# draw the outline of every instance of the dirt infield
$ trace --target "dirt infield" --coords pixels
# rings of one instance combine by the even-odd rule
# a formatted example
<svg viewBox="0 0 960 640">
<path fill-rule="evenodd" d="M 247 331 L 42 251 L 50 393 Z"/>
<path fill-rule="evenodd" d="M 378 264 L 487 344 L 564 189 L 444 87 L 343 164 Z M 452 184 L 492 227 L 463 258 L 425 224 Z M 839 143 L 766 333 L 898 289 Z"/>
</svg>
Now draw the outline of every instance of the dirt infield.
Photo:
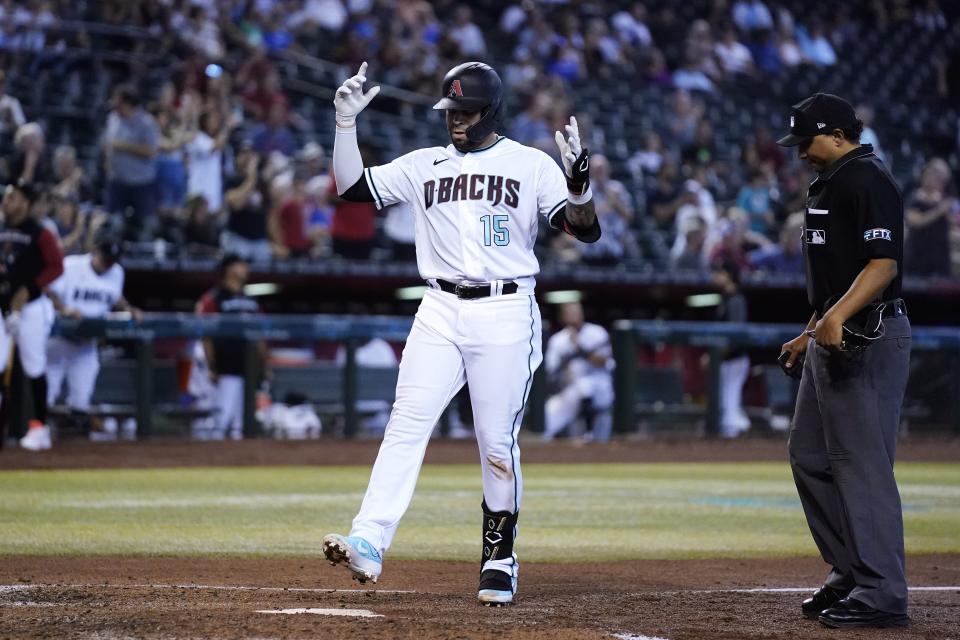
<svg viewBox="0 0 960 640">
<path fill-rule="evenodd" d="M 292 465 L 371 465 L 376 456 L 380 441 L 325 439 L 310 441 L 251 440 L 236 442 L 193 442 L 181 440 L 158 440 L 138 442 L 93 443 L 78 439 L 57 442 L 53 450 L 39 454 L 8 447 L 0 452 L 0 469 L 133 468 L 158 467 Z M 522 463 L 633 462 L 720 462 L 787 461 L 785 436 L 781 439 L 696 440 L 620 440 L 608 443 L 584 445 L 569 441 L 543 443 L 536 439 L 521 440 Z M 960 462 L 960 438 L 947 439 L 912 439 L 901 442 L 897 453 L 898 460 Z M 427 448 L 426 463 L 476 463 L 478 459 L 477 446 L 473 440 L 436 439 Z"/>
<path fill-rule="evenodd" d="M 359 590 L 342 569 L 331 567 L 317 559 L 155 558 L 110 557 L 98 558 L 4 557 L 0 561 L 0 638 L 312 638 L 356 640 L 360 638 L 511 638 L 537 640 L 658 637 L 671 640 L 790 638 L 897 638 L 937 640 L 960 637 L 960 590 L 911 592 L 912 627 L 903 631 L 833 632 L 798 615 L 803 592 L 731 592 L 724 589 L 784 588 L 812 586 L 822 577 L 823 565 L 815 559 L 763 560 L 649 561 L 523 565 L 520 598 L 512 608 L 490 609 L 475 604 L 476 567 L 473 563 L 389 562 L 377 590 Z M 912 585 L 960 585 L 960 564 L 956 557 L 926 556 L 909 558 Z M 307 614 L 273 615 L 257 611 L 291 609 L 361 609 L 379 617 L 339 617 Z"/>
<path fill-rule="evenodd" d="M 463 562 L 387 561 L 382 581 L 373 589 L 360 588 L 342 569 L 329 566 L 318 556 L 298 559 L 219 557 L 0 557 L 0 639 L 51 638 L 115 639 L 242 638 L 364 639 L 369 638 L 584 640 L 603 638 L 684 640 L 806 638 L 960 640 L 960 555 L 911 556 L 908 561 L 911 596 L 912 626 L 904 631 L 834 632 L 799 616 L 799 603 L 822 579 L 826 567 L 816 558 L 544 563 L 524 563 L 517 605 L 499 610 L 475 604 L 477 565 Z M 0 469 L 206 466 L 371 464 L 376 454 L 378 442 L 325 440 L 304 443 L 265 441 L 202 443 L 167 441 L 104 444 L 69 439 L 43 455 L 8 448 L 0 453 Z M 649 442 L 631 441 L 581 447 L 569 442 L 545 444 L 531 440 L 523 444 L 524 463 L 734 461 L 787 461 L 783 440 Z M 960 461 L 960 441 L 910 441 L 900 445 L 899 460 Z M 476 462 L 476 444 L 471 441 L 436 441 L 428 448 L 427 463 Z M 588 540 L 570 556 L 581 561 L 591 555 Z M 372 617 L 344 617 L 329 614 L 357 609 Z M 323 613 L 271 614 L 286 609 L 319 610 Z"/>
</svg>

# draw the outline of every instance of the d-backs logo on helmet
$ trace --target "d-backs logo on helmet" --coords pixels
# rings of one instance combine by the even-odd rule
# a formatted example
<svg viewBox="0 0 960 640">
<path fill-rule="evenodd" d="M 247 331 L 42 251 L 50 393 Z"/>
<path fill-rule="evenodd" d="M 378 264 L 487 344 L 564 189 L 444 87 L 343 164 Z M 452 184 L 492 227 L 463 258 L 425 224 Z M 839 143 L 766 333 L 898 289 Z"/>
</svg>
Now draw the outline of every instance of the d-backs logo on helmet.
<svg viewBox="0 0 960 640">
<path fill-rule="evenodd" d="M 434 109 L 443 110 L 455 109 L 467 111 L 481 111 L 481 119 L 466 130 L 467 139 L 473 149 L 498 128 L 502 116 L 503 92 L 501 79 L 494 69 L 482 62 L 467 62 L 453 68 L 446 75 L 443 82 L 441 94 L 443 98 L 434 105 Z"/>
</svg>

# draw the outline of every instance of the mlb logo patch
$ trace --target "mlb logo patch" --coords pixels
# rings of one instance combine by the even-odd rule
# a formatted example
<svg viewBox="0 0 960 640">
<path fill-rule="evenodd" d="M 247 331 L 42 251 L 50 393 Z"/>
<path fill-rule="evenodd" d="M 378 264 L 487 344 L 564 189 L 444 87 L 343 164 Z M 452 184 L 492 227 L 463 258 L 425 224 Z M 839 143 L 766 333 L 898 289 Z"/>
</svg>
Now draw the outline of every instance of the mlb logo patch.
<svg viewBox="0 0 960 640">
<path fill-rule="evenodd" d="M 813 229 L 805 229 L 805 235 L 806 243 L 816 245 L 826 245 L 826 235 L 825 230 Z"/>
<path fill-rule="evenodd" d="M 864 232 L 864 241 L 867 242 L 875 240 L 883 240 L 892 241 L 891 233 L 890 230 L 882 228 L 874 228 L 876 229 L 871 229 Z"/>
</svg>

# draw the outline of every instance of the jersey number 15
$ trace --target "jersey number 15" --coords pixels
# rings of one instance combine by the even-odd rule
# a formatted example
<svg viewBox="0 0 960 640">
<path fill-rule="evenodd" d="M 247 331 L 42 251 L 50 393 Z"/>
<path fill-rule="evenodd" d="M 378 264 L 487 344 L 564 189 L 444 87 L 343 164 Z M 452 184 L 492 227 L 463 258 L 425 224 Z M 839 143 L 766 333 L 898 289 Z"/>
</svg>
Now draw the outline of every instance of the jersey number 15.
<svg viewBox="0 0 960 640">
<path fill-rule="evenodd" d="M 509 243 L 509 229 L 505 226 L 509 219 L 509 215 L 495 215 L 487 214 L 480 217 L 483 228 L 484 246 L 507 246 Z"/>
</svg>

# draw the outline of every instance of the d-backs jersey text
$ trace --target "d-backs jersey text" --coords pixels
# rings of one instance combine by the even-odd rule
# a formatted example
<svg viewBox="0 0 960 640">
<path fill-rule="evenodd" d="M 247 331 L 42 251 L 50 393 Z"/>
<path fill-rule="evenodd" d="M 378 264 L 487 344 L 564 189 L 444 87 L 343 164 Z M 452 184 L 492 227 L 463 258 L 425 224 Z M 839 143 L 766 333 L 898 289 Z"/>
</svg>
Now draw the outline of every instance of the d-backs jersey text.
<svg viewBox="0 0 960 640">
<path fill-rule="evenodd" d="M 98 275 L 91 266 L 91 254 L 66 256 L 63 261 L 64 273 L 50 285 L 50 289 L 62 302 L 66 308 L 78 310 L 84 317 L 92 318 L 104 316 L 113 309 L 122 297 L 124 282 L 124 271 L 121 265 L 115 264 L 102 274 Z"/>
<path fill-rule="evenodd" d="M 378 209 L 400 202 L 407 202 L 414 211 L 417 258 L 421 278 L 455 281 L 484 282 L 533 276 L 539 272 L 539 265 L 533 251 L 538 229 L 538 214 L 551 221 L 563 209 L 567 200 L 567 187 L 563 171 L 554 160 L 541 151 L 502 137 L 487 148 L 466 153 L 456 151 L 452 145 L 415 150 L 385 165 L 365 168 L 365 177 Z"/>
</svg>

